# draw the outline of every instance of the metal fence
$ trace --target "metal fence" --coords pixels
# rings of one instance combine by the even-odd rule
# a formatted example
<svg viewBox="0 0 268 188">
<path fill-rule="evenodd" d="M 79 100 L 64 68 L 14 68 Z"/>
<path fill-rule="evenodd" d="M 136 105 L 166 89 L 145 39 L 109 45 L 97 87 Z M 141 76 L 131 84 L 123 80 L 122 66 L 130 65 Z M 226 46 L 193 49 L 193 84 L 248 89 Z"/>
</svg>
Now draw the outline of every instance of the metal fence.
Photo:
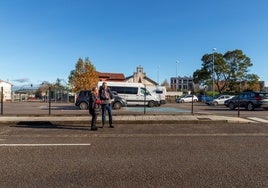
<svg viewBox="0 0 268 188">
<path fill-rule="evenodd" d="M 12 100 L 10 101 L 15 102 L 32 101 L 49 102 L 50 99 L 53 102 L 69 103 L 74 103 L 75 99 L 75 96 L 67 90 L 65 89 L 48 89 L 48 90 L 44 92 L 43 91 L 41 95 L 37 96 L 36 95 L 34 90 L 22 90 L 14 92 L 13 91 Z"/>
</svg>

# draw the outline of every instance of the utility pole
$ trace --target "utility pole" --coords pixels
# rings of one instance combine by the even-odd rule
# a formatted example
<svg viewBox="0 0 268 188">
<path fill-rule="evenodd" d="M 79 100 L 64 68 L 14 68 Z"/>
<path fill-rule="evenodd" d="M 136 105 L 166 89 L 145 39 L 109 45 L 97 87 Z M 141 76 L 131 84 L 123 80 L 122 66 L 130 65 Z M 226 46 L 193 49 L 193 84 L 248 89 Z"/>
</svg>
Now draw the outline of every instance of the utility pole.
<svg viewBox="0 0 268 188">
<path fill-rule="evenodd" d="M 214 68 L 215 60 L 214 53 L 216 52 L 216 48 L 214 48 L 212 49 L 213 53 L 212 56 L 213 54 L 212 59 L 212 91 L 213 89 L 212 94 L 213 98 L 214 96 L 214 89 L 215 91 L 214 84 L 214 70 L 215 72 Z"/>
<path fill-rule="evenodd" d="M 176 75 L 175 79 L 176 79 L 175 91 L 177 91 L 178 87 L 178 67 L 179 61 L 176 61 Z"/>
</svg>

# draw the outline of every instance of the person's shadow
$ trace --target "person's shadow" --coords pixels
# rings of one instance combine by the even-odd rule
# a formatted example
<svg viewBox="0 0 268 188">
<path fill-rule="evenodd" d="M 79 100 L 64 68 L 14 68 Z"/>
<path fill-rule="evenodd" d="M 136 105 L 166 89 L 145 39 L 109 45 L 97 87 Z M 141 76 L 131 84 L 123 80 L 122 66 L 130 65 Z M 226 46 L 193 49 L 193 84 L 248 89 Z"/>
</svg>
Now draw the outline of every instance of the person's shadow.
<svg viewBox="0 0 268 188">
<path fill-rule="evenodd" d="M 19 122 L 15 125 L 11 126 L 13 127 L 24 128 L 34 128 L 39 129 L 37 128 L 48 129 L 61 129 L 78 130 L 90 130 L 90 126 L 86 126 L 72 125 L 66 125 L 54 124 L 49 121 L 22 121 L 24 122 Z"/>
</svg>

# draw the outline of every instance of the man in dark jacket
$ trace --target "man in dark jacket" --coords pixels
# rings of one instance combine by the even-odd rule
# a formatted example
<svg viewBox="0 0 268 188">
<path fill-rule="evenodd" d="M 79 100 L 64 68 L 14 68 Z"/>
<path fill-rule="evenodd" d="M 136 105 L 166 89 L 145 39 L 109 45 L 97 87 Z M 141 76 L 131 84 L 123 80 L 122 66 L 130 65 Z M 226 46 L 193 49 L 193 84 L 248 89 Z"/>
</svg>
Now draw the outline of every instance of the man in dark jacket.
<svg viewBox="0 0 268 188">
<path fill-rule="evenodd" d="M 99 94 L 100 96 L 100 100 L 102 101 L 101 105 L 102 111 L 102 128 L 104 127 L 106 120 L 106 110 L 107 110 L 109 117 L 109 126 L 110 128 L 114 128 L 113 124 L 112 123 L 112 110 L 111 101 L 113 98 L 113 96 L 110 90 L 107 86 L 107 83 L 105 82 L 103 82 L 101 87 L 100 88 Z"/>
</svg>

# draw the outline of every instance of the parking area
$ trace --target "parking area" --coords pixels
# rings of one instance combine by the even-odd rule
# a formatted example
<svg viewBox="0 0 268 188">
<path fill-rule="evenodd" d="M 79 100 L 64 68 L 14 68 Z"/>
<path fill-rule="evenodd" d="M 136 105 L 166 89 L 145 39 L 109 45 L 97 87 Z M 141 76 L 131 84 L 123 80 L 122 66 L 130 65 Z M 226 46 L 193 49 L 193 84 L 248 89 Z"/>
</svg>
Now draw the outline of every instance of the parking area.
<svg viewBox="0 0 268 188">
<path fill-rule="evenodd" d="M 3 108 L 3 115 L 48 115 L 50 110 L 50 115 L 88 115 L 88 110 L 81 110 L 76 106 L 72 103 L 51 103 L 51 104 L 50 108 L 48 103 L 38 102 L 15 102 L 11 103 L 4 103 Z M 182 105 L 181 109 L 178 104 L 165 104 L 158 107 L 138 106 L 132 106 L 124 107 L 118 110 L 113 110 L 113 114 L 137 114 L 152 113 L 156 114 L 161 113 L 169 113 L 173 114 L 182 113 L 191 113 L 191 108 Z"/>
<path fill-rule="evenodd" d="M 248 111 L 244 108 L 241 108 L 239 112 L 236 108 L 236 110 L 231 110 L 223 105 L 213 106 L 209 106 L 204 103 L 198 102 L 194 103 L 177 103 L 169 103 L 162 105 L 158 107 L 142 107 L 144 106 L 136 107 L 132 107 L 130 106 L 122 108 L 119 110 L 113 110 L 113 115 L 125 115 L 129 114 L 136 115 L 147 113 L 145 114 L 189 114 L 189 116 L 192 112 L 195 114 L 206 114 L 217 115 L 230 116 L 237 117 L 239 113 L 240 117 L 247 118 L 247 117 L 268 118 L 267 111 L 261 108 L 257 108 L 253 111 Z M 49 104 L 42 102 L 8 102 L 3 104 L 3 115 L 29 115 L 34 116 L 45 115 L 49 115 Z M 67 115 L 85 116 L 89 115 L 88 110 L 81 110 L 72 103 L 52 103 L 50 110 L 51 115 Z"/>
<path fill-rule="evenodd" d="M 124 109 L 125 111 L 142 113 L 142 112 L 155 113 L 189 113 L 192 111 L 188 110 L 179 108 L 164 106 L 166 105 L 162 105 L 162 106 L 154 108 L 142 107 L 125 107 Z"/>
</svg>

